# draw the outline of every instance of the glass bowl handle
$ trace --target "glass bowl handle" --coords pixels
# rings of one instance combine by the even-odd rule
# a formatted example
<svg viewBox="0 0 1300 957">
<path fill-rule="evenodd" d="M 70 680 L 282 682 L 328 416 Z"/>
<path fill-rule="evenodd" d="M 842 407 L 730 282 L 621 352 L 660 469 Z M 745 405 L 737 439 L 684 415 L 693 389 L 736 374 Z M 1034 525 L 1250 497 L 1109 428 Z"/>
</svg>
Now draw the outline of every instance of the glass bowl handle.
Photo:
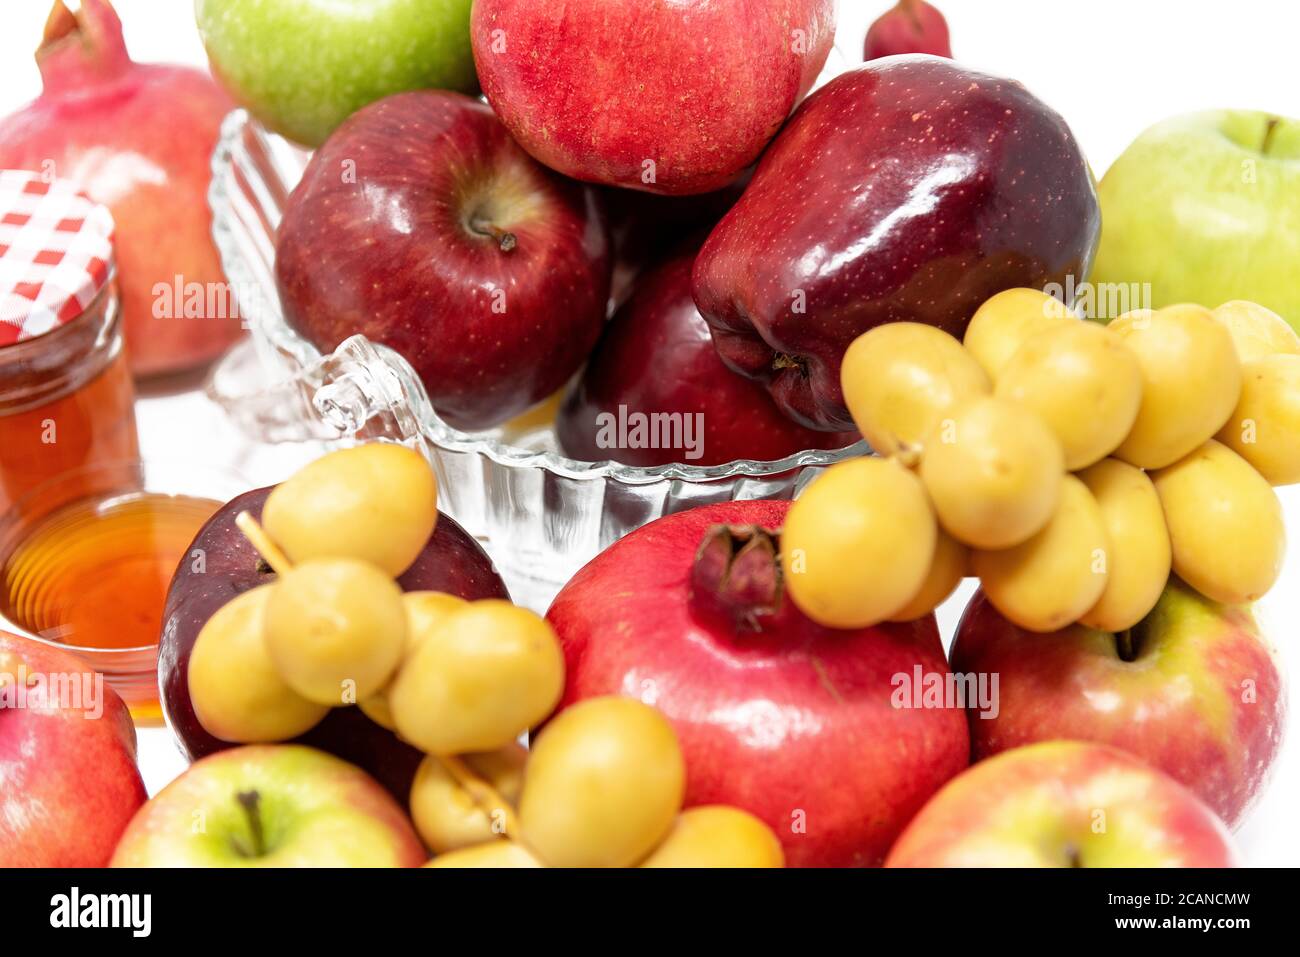
<svg viewBox="0 0 1300 957">
<path fill-rule="evenodd" d="M 414 377 L 404 361 L 388 350 L 382 350 L 359 334 L 342 342 L 334 351 L 303 366 L 283 356 L 283 377 L 267 384 L 266 371 L 253 340 L 246 340 L 232 350 L 214 369 L 205 389 L 207 395 L 222 407 L 237 426 L 254 440 L 274 443 L 328 440 L 384 438 L 409 443 L 422 439 L 414 406 L 419 403 L 410 386 Z"/>
</svg>

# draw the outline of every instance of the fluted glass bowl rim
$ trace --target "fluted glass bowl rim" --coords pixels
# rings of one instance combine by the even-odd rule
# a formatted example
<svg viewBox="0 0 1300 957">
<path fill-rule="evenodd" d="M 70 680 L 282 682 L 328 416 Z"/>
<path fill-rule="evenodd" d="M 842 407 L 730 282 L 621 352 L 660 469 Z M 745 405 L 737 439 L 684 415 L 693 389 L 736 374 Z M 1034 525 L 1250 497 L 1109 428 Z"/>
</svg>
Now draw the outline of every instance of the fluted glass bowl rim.
<svg viewBox="0 0 1300 957">
<path fill-rule="evenodd" d="M 460 431 L 447 424 L 434 410 L 414 370 L 397 352 L 377 342 L 374 346 L 397 371 L 423 436 L 441 450 L 482 456 L 506 468 L 541 469 L 571 480 L 610 480 L 629 485 L 649 485 L 665 481 L 704 483 L 740 478 L 761 480 L 808 467 L 823 467 L 871 453 L 865 440 L 837 450 L 803 450 L 776 460 L 739 459 L 708 467 L 679 463 L 650 467 L 634 466 L 610 460 L 599 462 L 584 462 L 547 450 L 527 449 L 511 445 L 493 436 Z M 234 180 L 232 162 L 238 143 L 249 133 L 273 143 L 281 138 L 262 127 L 245 109 L 235 108 L 225 117 L 213 155 L 209 202 L 213 213 L 212 234 L 229 281 L 238 289 L 263 286 L 253 275 L 237 245 L 234 226 L 227 217 Z M 323 357 L 318 349 L 289 326 L 275 302 L 262 309 L 255 303 L 241 304 L 241 309 L 256 338 L 262 336 L 284 358 L 304 368 Z"/>
</svg>

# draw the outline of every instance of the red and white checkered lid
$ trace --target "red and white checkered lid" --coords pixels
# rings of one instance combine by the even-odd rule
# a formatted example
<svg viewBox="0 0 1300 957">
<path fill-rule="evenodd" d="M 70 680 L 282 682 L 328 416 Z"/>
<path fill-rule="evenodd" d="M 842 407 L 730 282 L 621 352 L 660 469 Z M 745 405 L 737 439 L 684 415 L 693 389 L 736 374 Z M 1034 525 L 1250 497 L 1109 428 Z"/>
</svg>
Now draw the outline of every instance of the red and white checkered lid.
<svg viewBox="0 0 1300 957">
<path fill-rule="evenodd" d="M 55 179 L 46 182 L 38 173 L 2 169 L 0 173 L 0 347 L 30 339 L 70 322 L 84 311 L 110 280 L 113 270 L 113 220 L 108 208 L 95 203 L 68 181 Z"/>
</svg>

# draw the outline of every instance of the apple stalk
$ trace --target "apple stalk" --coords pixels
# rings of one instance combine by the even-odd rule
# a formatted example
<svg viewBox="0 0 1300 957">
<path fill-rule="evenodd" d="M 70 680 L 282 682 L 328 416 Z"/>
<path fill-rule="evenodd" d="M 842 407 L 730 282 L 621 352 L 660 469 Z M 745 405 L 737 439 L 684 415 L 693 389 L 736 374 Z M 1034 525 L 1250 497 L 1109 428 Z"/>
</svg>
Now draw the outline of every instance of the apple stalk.
<svg viewBox="0 0 1300 957">
<path fill-rule="evenodd" d="M 1280 124 L 1280 119 L 1275 116 L 1269 118 L 1266 124 L 1265 133 L 1260 148 L 1261 155 L 1267 156 L 1273 140 L 1274 135 Z"/>
<path fill-rule="evenodd" d="M 477 806 L 490 817 L 499 811 L 502 815 L 502 827 L 505 836 L 522 844 L 516 809 L 486 780 L 481 777 L 458 755 L 431 755 L 466 792 Z M 289 558 L 274 542 L 249 511 L 238 513 L 235 524 L 271 568 L 281 577 L 294 568 Z M 240 800 L 249 816 L 256 838 L 261 829 L 257 824 L 257 796 L 254 792 L 250 803 L 240 794 Z"/>
<path fill-rule="evenodd" d="M 484 237 L 494 239 L 499 245 L 500 250 L 505 253 L 513 251 L 517 246 L 517 237 L 514 233 L 501 228 L 483 217 L 475 216 L 469 220 L 469 229 L 476 234 Z"/>
<path fill-rule="evenodd" d="M 247 818 L 250 831 L 252 844 L 251 848 L 245 848 L 237 844 L 238 849 L 246 858 L 256 858 L 264 856 L 266 851 L 265 833 L 260 810 L 260 793 L 256 790 L 242 791 L 237 794 L 237 799 Z"/>
</svg>

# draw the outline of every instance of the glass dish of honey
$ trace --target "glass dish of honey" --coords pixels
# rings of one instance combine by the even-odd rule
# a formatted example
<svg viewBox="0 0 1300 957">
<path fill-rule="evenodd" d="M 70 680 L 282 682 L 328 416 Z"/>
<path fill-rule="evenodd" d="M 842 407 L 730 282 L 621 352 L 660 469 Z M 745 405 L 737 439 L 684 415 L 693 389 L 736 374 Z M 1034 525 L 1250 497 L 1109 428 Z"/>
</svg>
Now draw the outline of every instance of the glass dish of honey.
<svg viewBox="0 0 1300 957">
<path fill-rule="evenodd" d="M 42 485 L 14 504 L 0 520 L 0 627 L 72 651 L 102 674 L 127 703 L 138 725 L 161 724 L 156 672 L 157 652 L 163 608 L 171 578 L 199 529 L 225 501 L 246 490 L 247 484 L 231 473 L 190 465 L 138 461 L 71 471 Z"/>
</svg>

